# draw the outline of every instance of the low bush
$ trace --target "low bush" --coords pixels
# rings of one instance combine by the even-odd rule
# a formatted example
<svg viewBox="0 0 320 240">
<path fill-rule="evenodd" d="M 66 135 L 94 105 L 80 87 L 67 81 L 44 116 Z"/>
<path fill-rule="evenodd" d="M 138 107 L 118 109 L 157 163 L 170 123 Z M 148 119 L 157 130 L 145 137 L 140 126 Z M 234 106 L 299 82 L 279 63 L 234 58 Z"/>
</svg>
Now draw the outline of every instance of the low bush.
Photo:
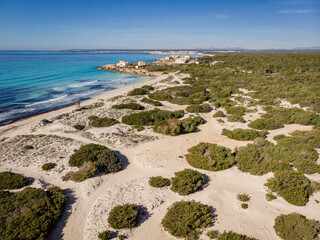
<svg viewBox="0 0 320 240">
<path fill-rule="evenodd" d="M 221 117 L 225 117 L 225 115 L 223 111 L 217 111 L 213 116 L 214 118 Z"/>
<path fill-rule="evenodd" d="M 6 171 L 4 172 L 0 172 L 0 190 L 7 189 L 18 189 L 23 187 L 29 184 L 29 179 L 21 175 L 16 174 L 11 172 Z"/>
<path fill-rule="evenodd" d="M 48 162 L 50 163 L 46 163 L 42 165 L 42 170 L 48 171 L 52 169 L 56 166 L 56 163 Z"/>
<path fill-rule="evenodd" d="M 90 161 L 87 161 L 80 167 L 78 171 L 70 173 L 70 179 L 76 182 L 81 182 L 89 178 L 93 177 L 97 174 L 98 170 L 94 163 Z"/>
<path fill-rule="evenodd" d="M 187 150 L 190 153 L 186 155 L 186 159 L 190 165 L 196 168 L 213 171 L 217 171 L 229 168 L 235 164 L 235 159 L 230 149 L 214 144 L 201 142 L 197 145 Z"/>
<path fill-rule="evenodd" d="M 223 129 L 222 134 L 223 135 L 227 136 L 228 138 L 237 140 L 242 141 L 251 141 L 259 137 L 264 138 L 266 137 L 267 133 L 266 131 L 258 131 L 250 129 L 242 129 L 238 128 L 233 130 Z"/>
<path fill-rule="evenodd" d="M 50 188 L 46 191 L 39 189 L 27 187 L 21 191 L 12 193 L 7 191 L 0 191 L 0 218 L 1 222 L 0 229 L 0 239 L 22 239 L 47 239 L 48 234 L 55 225 L 60 217 L 61 216 L 66 198 L 60 188 L 56 187 Z"/>
<path fill-rule="evenodd" d="M 246 209 L 248 208 L 248 204 L 244 203 L 242 203 L 241 206 L 241 208 Z"/>
<path fill-rule="evenodd" d="M 148 98 L 144 98 L 140 101 L 142 102 L 150 104 L 156 106 L 162 106 L 162 103 L 161 102 L 152 100 Z"/>
<path fill-rule="evenodd" d="M 234 114 L 229 115 L 227 116 L 227 120 L 230 122 L 240 122 L 244 123 L 246 122 L 242 116 Z"/>
<path fill-rule="evenodd" d="M 206 113 L 210 112 L 210 105 L 208 104 L 204 104 L 200 105 L 198 104 L 194 104 L 196 105 L 191 105 L 186 107 L 186 111 L 192 113 Z"/>
<path fill-rule="evenodd" d="M 261 119 L 257 119 L 249 123 L 248 126 L 251 128 L 263 130 L 270 130 L 282 128 L 285 126 L 280 122 L 272 119 L 263 118 L 259 118 Z"/>
<path fill-rule="evenodd" d="M 274 194 L 270 193 L 267 193 L 266 195 L 266 199 L 267 201 L 271 201 L 277 198 Z"/>
<path fill-rule="evenodd" d="M 255 238 L 252 238 L 248 237 L 245 235 L 238 234 L 231 231 L 228 232 L 224 231 L 223 233 L 218 236 L 218 240 L 255 240 Z"/>
<path fill-rule="evenodd" d="M 155 90 L 153 89 L 155 88 L 149 85 L 145 85 L 140 88 L 145 89 L 149 91 Z"/>
<path fill-rule="evenodd" d="M 124 205 L 119 205 L 113 208 L 109 214 L 108 218 L 108 222 L 111 226 L 112 228 L 117 229 L 127 228 L 131 228 L 135 226 L 138 220 L 139 215 L 139 211 L 135 205 L 133 204 L 126 204 Z"/>
<path fill-rule="evenodd" d="M 247 194 L 238 194 L 237 197 L 238 200 L 244 202 L 249 201 L 250 200 L 250 196 Z"/>
<path fill-rule="evenodd" d="M 302 215 L 297 213 L 290 213 L 292 214 L 284 215 L 282 214 L 275 219 L 275 223 L 273 227 L 277 235 L 284 240 L 314 240 L 319 239 L 318 236 L 320 232 L 320 225 L 316 220 L 312 220 L 308 219 Z"/>
<path fill-rule="evenodd" d="M 214 239 L 218 238 L 218 231 L 212 230 L 208 231 L 206 234 L 209 238 L 210 239 Z"/>
<path fill-rule="evenodd" d="M 143 88 L 136 88 L 134 89 L 130 91 L 129 91 L 127 95 L 130 96 L 142 95 L 146 95 L 148 92 L 148 90 Z"/>
<path fill-rule="evenodd" d="M 227 113 L 228 114 L 233 114 L 237 115 L 242 116 L 245 114 L 246 109 L 245 107 L 241 107 L 237 106 L 238 107 L 232 106 L 227 108 L 226 107 Z"/>
<path fill-rule="evenodd" d="M 108 240 L 112 238 L 112 231 L 107 230 L 98 234 L 98 238 L 101 240 Z"/>
<path fill-rule="evenodd" d="M 181 120 L 177 119 L 171 119 L 159 122 L 155 124 L 153 128 L 154 132 L 162 133 L 162 134 L 174 136 L 177 135 L 184 133 L 188 133 L 196 131 L 198 125 L 203 124 L 205 120 L 201 117 L 197 116 L 195 117 L 189 117 L 185 119 Z"/>
<path fill-rule="evenodd" d="M 174 176 L 171 180 L 172 184 L 171 189 L 172 191 L 176 192 L 181 195 L 187 195 L 194 192 L 203 185 L 204 181 L 204 177 L 200 172 L 190 169 L 185 169 L 185 170 L 178 172 L 175 173 L 175 178 Z"/>
<path fill-rule="evenodd" d="M 291 170 L 285 170 L 281 171 L 277 171 L 274 173 L 274 177 L 268 179 L 265 185 L 273 192 L 275 192 L 282 197 L 288 202 L 294 205 L 299 206 L 305 206 L 308 201 L 310 195 L 312 195 L 313 191 L 310 180 L 302 174 Z"/>
<path fill-rule="evenodd" d="M 94 119 L 90 121 L 90 126 L 95 127 L 109 127 L 114 125 L 120 122 L 114 119 L 105 117 L 106 118 L 94 118 Z"/>
<path fill-rule="evenodd" d="M 25 145 L 23 148 L 27 150 L 35 149 L 34 148 L 34 147 L 30 145 Z"/>
<path fill-rule="evenodd" d="M 320 148 L 320 129 L 312 129 L 314 130 L 306 131 L 295 131 L 290 134 L 292 138 L 293 138 L 298 142 L 301 144 L 306 144 L 314 148 Z"/>
<path fill-rule="evenodd" d="M 172 235 L 176 237 L 182 237 L 186 239 L 195 239 L 200 234 L 200 230 L 204 228 L 209 227 L 213 224 L 213 220 L 214 216 L 209 207 L 203 204 L 193 201 L 181 201 L 179 202 L 175 202 L 172 206 L 168 208 L 168 210 L 161 223 L 165 231 L 167 231 Z"/>
<path fill-rule="evenodd" d="M 159 101 L 168 101 L 173 98 L 172 97 L 168 92 L 167 92 L 163 90 L 159 90 L 161 91 L 157 91 L 148 95 L 150 99 L 156 100 Z"/>
<path fill-rule="evenodd" d="M 112 108 L 115 109 L 125 109 L 138 110 L 142 110 L 145 108 L 141 105 L 136 103 L 126 103 L 128 104 L 123 104 L 113 105 Z"/>
<path fill-rule="evenodd" d="M 183 110 L 173 112 L 164 110 L 155 109 L 150 111 L 145 111 L 128 115 L 122 117 L 122 122 L 129 125 L 142 126 L 148 126 L 153 125 L 158 122 L 166 120 L 175 118 L 179 118 L 183 116 L 184 112 Z"/>
<path fill-rule="evenodd" d="M 84 129 L 86 127 L 83 125 L 77 124 L 73 126 L 76 130 L 80 131 Z"/>
<path fill-rule="evenodd" d="M 151 185 L 153 187 L 162 187 L 169 186 L 170 184 L 170 180 L 166 178 L 160 177 L 162 176 L 158 176 L 156 177 L 151 177 L 149 180 L 149 185 Z"/>
<path fill-rule="evenodd" d="M 94 116 L 96 115 L 92 115 L 88 117 L 88 120 L 91 121 L 99 118 L 100 117 Z"/>
</svg>

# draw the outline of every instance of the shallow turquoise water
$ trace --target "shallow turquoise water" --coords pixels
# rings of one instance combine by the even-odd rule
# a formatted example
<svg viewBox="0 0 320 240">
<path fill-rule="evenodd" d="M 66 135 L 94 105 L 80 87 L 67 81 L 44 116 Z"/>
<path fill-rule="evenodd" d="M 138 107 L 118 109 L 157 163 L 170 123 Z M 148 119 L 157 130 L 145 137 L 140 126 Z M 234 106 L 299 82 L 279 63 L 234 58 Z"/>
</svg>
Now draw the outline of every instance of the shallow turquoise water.
<svg viewBox="0 0 320 240">
<path fill-rule="evenodd" d="M 107 64 L 114 64 L 120 60 L 124 60 L 130 62 L 135 62 L 139 60 L 149 62 L 157 58 L 167 56 L 141 53 L 123 53 L 81 52 L 21 51 L 0 51 L 0 125 L 6 124 L 18 119 L 41 113 L 73 104 L 75 99 L 85 100 L 101 94 L 106 91 L 121 87 L 126 83 L 130 85 L 147 78 L 143 77 L 116 73 L 106 71 L 96 70 L 95 67 Z"/>
</svg>

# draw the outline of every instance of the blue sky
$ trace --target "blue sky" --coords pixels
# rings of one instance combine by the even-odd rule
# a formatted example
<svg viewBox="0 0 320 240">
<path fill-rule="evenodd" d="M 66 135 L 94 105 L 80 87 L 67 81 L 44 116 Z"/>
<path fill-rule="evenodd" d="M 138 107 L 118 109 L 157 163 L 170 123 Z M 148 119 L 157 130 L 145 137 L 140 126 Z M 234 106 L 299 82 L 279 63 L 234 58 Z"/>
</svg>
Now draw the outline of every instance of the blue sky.
<svg viewBox="0 0 320 240">
<path fill-rule="evenodd" d="M 23 50 L 94 49 L 98 48 L 121 49 L 149 49 L 153 48 L 160 49 L 224 47 L 241 47 L 254 49 L 273 48 L 286 48 L 320 46 L 320 0 L 206 0 L 134 0 L 4 0 L 0 0 L 0 50 Z"/>
</svg>

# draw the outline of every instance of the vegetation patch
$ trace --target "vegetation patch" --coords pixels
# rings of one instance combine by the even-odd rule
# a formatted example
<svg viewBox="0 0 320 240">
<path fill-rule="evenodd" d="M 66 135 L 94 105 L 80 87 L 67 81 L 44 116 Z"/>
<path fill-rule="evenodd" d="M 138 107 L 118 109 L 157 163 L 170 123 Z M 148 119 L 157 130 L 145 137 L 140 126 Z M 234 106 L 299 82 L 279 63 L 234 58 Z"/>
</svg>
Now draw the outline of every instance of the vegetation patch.
<svg viewBox="0 0 320 240">
<path fill-rule="evenodd" d="M 13 193 L 6 191 L 0 191 L 0 218 L 1 222 L 0 229 L 0 233 L 1 239 L 46 239 L 50 231 L 57 222 L 60 217 L 61 216 L 66 199 L 61 189 L 57 187 L 50 188 L 46 191 L 28 187 L 21 191 Z"/>
<path fill-rule="evenodd" d="M 145 95 L 148 93 L 148 90 L 144 88 L 136 88 L 134 89 L 127 93 L 129 94 L 126 95 L 130 96 Z"/>
<path fill-rule="evenodd" d="M 162 221 L 162 225 L 166 231 L 167 231 L 172 235 L 176 237 L 182 237 L 186 239 L 196 239 L 202 229 L 209 227 L 213 224 L 213 220 L 214 216 L 209 207 L 201 203 L 193 201 L 181 201 L 175 203 L 170 207 L 169 207 L 167 212 Z"/>
<path fill-rule="evenodd" d="M 299 206 L 305 206 L 308 201 L 309 197 L 313 194 L 314 190 L 312 189 L 310 180 L 302 174 L 291 170 L 284 170 L 282 171 L 277 171 L 274 173 L 274 177 L 268 179 L 265 185 L 273 192 L 275 192 L 282 197 L 288 202 L 294 205 Z"/>
<path fill-rule="evenodd" d="M 318 239 L 318 236 L 320 232 L 320 225 L 316 220 L 312 220 L 308 219 L 302 215 L 297 213 L 290 213 L 292 214 L 284 215 L 282 214 L 275 219 L 274 229 L 277 235 L 281 238 L 285 240 L 313 240 Z"/>
<path fill-rule="evenodd" d="M 158 177 L 151 177 L 149 180 L 149 185 L 153 187 L 159 187 L 157 188 L 162 187 L 169 186 L 170 184 L 170 180 L 168 178 L 164 178 L 160 176 L 156 176 Z"/>
<path fill-rule="evenodd" d="M 271 201 L 277 198 L 274 194 L 270 193 L 267 193 L 266 195 L 266 199 L 267 201 Z"/>
<path fill-rule="evenodd" d="M 225 115 L 223 111 L 217 111 L 213 116 L 214 118 L 221 117 L 225 117 Z"/>
<path fill-rule="evenodd" d="M 227 120 L 230 122 L 239 122 L 244 123 L 246 122 L 242 116 L 234 114 L 229 115 L 227 116 Z"/>
<path fill-rule="evenodd" d="M 101 240 L 108 240 L 112 238 L 112 231 L 107 230 L 98 234 L 98 238 Z"/>
<path fill-rule="evenodd" d="M 204 177 L 200 172 L 190 169 L 185 169 L 185 170 L 178 172 L 175 173 L 175 178 L 174 176 L 171 180 L 172 183 L 171 190 L 178 193 L 180 195 L 187 195 L 194 192 L 203 185 L 204 181 Z"/>
<path fill-rule="evenodd" d="M 144 98 L 140 101 L 142 102 L 150 104 L 154 106 L 162 106 L 162 103 L 161 102 L 152 100 L 148 98 Z"/>
<path fill-rule="evenodd" d="M 246 209 L 248 208 L 248 204 L 244 203 L 242 203 L 241 206 L 241 208 Z"/>
<path fill-rule="evenodd" d="M 30 150 L 35 148 L 31 145 L 25 145 L 23 148 L 27 150 Z"/>
<path fill-rule="evenodd" d="M 210 112 L 210 106 L 209 104 L 205 104 L 199 105 L 201 104 L 194 104 L 196 105 L 191 105 L 186 108 L 187 113 L 188 112 L 195 113 L 206 113 Z"/>
<path fill-rule="evenodd" d="M 52 169 L 56 166 L 56 163 L 48 162 L 50 163 L 46 163 L 42 165 L 42 170 L 48 171 Z"/>
<path fill-rule="evenodd" d="M 231 150 L 222 146 L 215 144 L 201 142 L 197 145 L 187 150 L 190 153 L 186 155 L 186 159 L 191 166 L 202 169 L 206 170 L 215 171 L 223 170 L 229 168 L 235 164 L 235 160 L 234 156 L 231 152 Z"/>
<path fill-rule="evenodd" d="M 125 109 L 138 110 L 142 110 L 145 108 L 141 105 L 136 103 L 125 103 L 127 104 L 123 104 L 113 105 L 112 108 L 115 109 Z"/>
<path fill-rule="evenodd" d="M 261 118 L 259 119 L 257 119 L 249 123 L 248 126 L 251 128 L 263 130 L 272 130 L 282 128 L 284 127 L 283 123 L 280 122 L 273 119 Z"/>
<path fill-rule="evenodd" d="M 150 99 L 156 100 L 159 101 L 167 101 L 173 98 L 172 97 L 168 92 L 167 92 L 163 90 L 159 90 L 161 91 L 155 91 L 155 92 L 148 95 Z"/>
<path fill-rule="evenodd" d="M 231 231 L 224 231 L 223 233 L 218 236 L 217 240 L 255 240 L 255 238 L 251 238 L 241 234 L 235 233 Z"/>
<path fill-rule="evenodd" d="M 89 117 L 90 122 L 90 126 L 95 127 L 109 127 L 114 125 L 118 123 L 120 122 L 116 120 L 111 118 L 106 117 L 102 118 L 97 117 L 93 118 L 92 117 L 91 115 L 91 120 Z"/>
<path fill-rule="evenodd" d="M 225 110 L 227 110 L 227 114 L 233 114 L 237 115 L 242 116 L 245 114 L 246 108 L 244 107 L 236 106 L 238 107 L 234 106 L 230 106 L 232 107 L 229 107 Z"/>
<path fill-rule="evenodd" d="M 238 200 L 244 202 L 249 201 L 250 200 L 250 196 L 247 194 L 238 194 L 237 197 Z"/>
<path fill-rule="evenodd" d="M 80 131 L 84 129 L 86 127 L 83 125 L 77 124 L 73 126 L 76 130 Z"/>
<path fill-rule="evenodd" d="M 127 228 L 131 228 L 135 226 L 138 220 L 139 215 L 139 211 L 137 208 L 134 204 L 126 204 L 124 205 L 119 205 L 113 208 L 109 214 L 108 221 L 112 228 L 117 229 Z"/>
<path fill-rule="evenodd" d="M 21 175 L 6 171 L 4 172 L 0 172 L 0 190 L 11 189 L 18 189 L 23 187 L 29 184 L 29 179 Z"/>
<path fill-rule="evenodd" d="M 250 129 L 242 129 L 238 128 L 233 130 L 223 129 L 222 134 L 223 135 L 227 136 L 228 138 L 237 140 L 242 141 L 251 141 L 259 137 L 261 138 L 265 138 L 267 134 L 267 132 L 265 131 L 258 131 Z"/>
</svg>

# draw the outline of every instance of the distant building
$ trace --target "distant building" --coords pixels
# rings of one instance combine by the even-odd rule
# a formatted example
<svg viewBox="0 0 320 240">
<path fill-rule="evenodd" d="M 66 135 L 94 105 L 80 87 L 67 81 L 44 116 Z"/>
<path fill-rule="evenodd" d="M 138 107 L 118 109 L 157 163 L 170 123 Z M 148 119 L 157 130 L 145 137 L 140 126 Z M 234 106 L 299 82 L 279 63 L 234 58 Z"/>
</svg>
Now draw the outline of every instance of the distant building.
<svg viewBox="0 0 320 240">
<path fill-rule="evenodd" d="M 145 67 L 146 65 L 146 63 L 142 61 L 138 61 L 138 67 Z"/>
<path fill-rule="evenodd" d="M 125 67 L 129 64 L 129 62 L 123 61 L 122 61 L 123 60 L 119 61 L 120 62 L 115 65 L 118 67 L 122 67 L 120 68 Z"/>
</svg>

